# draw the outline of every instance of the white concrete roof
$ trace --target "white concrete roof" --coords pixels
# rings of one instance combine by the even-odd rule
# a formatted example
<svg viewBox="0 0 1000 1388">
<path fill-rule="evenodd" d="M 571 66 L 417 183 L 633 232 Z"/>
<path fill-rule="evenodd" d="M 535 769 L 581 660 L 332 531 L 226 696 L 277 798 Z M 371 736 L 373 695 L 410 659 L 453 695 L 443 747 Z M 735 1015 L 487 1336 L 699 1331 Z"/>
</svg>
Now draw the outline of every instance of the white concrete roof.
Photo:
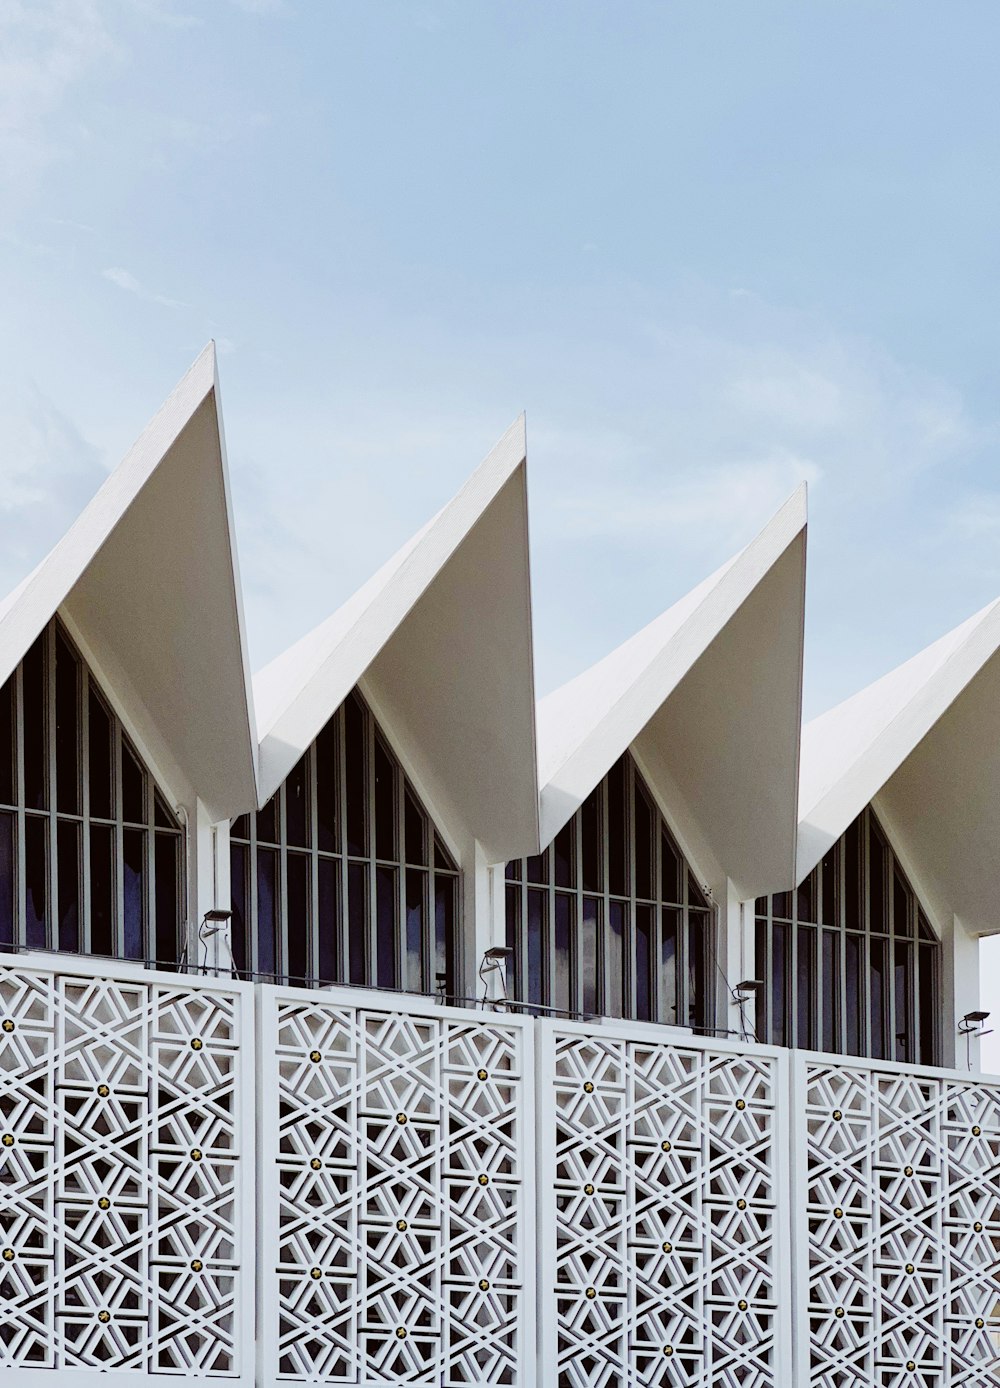
<svg viewBox="0 0 1000 1388">
<path fill-rule="evenodd" d="M 679 831 L 691 843 L 705 843 L 720 872 L 731 878 L 744 898 L 791 886 L 794 872 L 805 565 L 806 493 L 803 485 L 745 550 L 615 651 L 540 703 L 538 715 L 541 840 L 549 843 L 620 756 L 633 742 L 646 771 L 664 793 Z"/>
<path fill-rule="evenodd" d="M 890 673 L 810 723 L 803 729 L 797 878 L 801 881 L 871 800 L 905 859 L 916 867 L 926 906 L 946 917 L 953 911 L 972 934 L 1000 932 L 1000 900 L 997 893 L 997 867 L 1000 844 L 1000 603 L 999 599 Z"/>
<path fill-rule="evenodd" d="M 457 495 L 340 609 L 257 674 L 254 687 L 260 733 L 261 801 L 270 797 L 349 692 L 361 680 L 375 703 L 421 752 L 449 800 L 493 862 L 535 850 L 537 837 L 533 666 L 527 524 L 525 425 L 523 415 L 511 426 Z"/>
<path fill-rule="evenodd" d="M 81 636 L 98 670 L 126 709 L 133 727 L 178 797 L 199 796 L 215 820 L 237 814 L 256 803 L 256 742 L 214 348 L 207 346 L 122 461 L 50 554 L 0 605 L 0 683 L 5 682 L 51 617 L 60 609 Z"/>
</svg>

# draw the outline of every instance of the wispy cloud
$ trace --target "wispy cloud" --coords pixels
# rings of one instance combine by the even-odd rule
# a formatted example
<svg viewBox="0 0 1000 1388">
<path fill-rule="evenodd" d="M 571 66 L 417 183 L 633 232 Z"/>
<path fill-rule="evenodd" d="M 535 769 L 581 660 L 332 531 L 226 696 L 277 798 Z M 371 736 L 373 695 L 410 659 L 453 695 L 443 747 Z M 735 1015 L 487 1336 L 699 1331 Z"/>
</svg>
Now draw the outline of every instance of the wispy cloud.
<svg viewBox="0 0 1000 1388">
<path fill-rule="evenodd" d="M 118 267 L 105 268 L 101 273 L 104 278 L 124 291 L 134 295 L 142 300 L 174 309 L 190 307 L 177 299 L 148 290 L 128 270 Z"/>
<path fill-rule="evenodd" d="M 85 439 L 76 426 L 51 400 L 36 389 L 17 391 L 6 389 L 0 395 L 0 412 L 4 418 L 3 447 L 0 451 L 0 532 L 4 536 L 0 552 L 0 596 L 10 590 L 39 562 L 76 517 L 107 475 L 97 449 Z"/>
</svg>

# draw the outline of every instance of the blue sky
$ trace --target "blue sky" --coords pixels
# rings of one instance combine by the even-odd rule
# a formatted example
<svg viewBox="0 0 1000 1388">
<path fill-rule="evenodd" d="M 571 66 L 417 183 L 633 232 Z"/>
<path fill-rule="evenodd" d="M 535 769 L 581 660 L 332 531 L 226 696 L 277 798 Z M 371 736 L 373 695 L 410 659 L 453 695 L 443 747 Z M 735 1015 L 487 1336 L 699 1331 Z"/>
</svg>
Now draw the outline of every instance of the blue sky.
<svg viewBox="0 0 1000 1388">
<path fill-rule="evenodd" d="M 994 0 L 712 0 L 594 3 L 590 0 L 0 0 L 0 589 L 14 584 L 62 531 L 209 336 L 217 337 L 254 666 L 327 614 L 450 495 L 522 407 L 528 414 L 538 681 L 543 693 L 629 635 L 747 541 L 801 478 L 811 483 L 806 715 L 844 697 L 1000 594 L 1000 434 L 997 414 L 1000 10 Z"/>
</svg>

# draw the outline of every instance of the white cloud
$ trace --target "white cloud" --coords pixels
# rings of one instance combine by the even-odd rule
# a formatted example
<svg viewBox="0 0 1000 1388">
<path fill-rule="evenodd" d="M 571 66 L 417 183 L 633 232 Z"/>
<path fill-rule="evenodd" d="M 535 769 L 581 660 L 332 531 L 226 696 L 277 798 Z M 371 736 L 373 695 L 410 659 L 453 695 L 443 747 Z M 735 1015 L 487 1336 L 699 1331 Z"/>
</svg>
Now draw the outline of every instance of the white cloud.
<svg viewBox="0 0 1000 1388">
<path fill-rule="evenodd" d="M 107 475 L 97 451 L 53 402 L 36 390 L 15 392 L 8 389 L 0 397 L 0 417 L 3 421 L 0 452 L 0 596 L 15 586 L 43 557 L 74 520 Z"/>
<path fill-rule="evenodd" d="M 113 59 L 119 53 L 105 23 L 106 7 L 95 0 L 0 0 L 0 183 L 23 197 L 42 169 L 62 148 L 67 135 L 57 122 L 61 108 L 71 89 L 94 68 Z"/>
<path fill-rule="evenodd" d="M 176 309 L 190 307 L 181 301 L 148 290 L 128 271 L 120 267 L 111 267 L 101 271 L 102 277 L 114 284 L 119 288 L 145 301 Z"/>
</svg>

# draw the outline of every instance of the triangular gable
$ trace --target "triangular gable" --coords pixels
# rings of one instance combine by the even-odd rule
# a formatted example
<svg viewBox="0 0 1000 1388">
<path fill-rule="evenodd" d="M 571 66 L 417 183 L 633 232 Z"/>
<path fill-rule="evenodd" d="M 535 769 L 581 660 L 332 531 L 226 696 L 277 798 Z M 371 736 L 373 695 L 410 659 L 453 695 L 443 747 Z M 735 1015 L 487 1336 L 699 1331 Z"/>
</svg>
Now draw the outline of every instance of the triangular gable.
<svg viewBox="0 0 1000 1388">
<path fill-rule="evenodd" d="M 943 917 L 954 911 L 974 934 L 1000 931 L 1000 916 L 995 901 L 996 846 L 1000 839 L 1000 607 L 997 600 L 893 671 L 807 725 L 803 731 L 797 876 L 800 881 L 871 801 L 919 877 L 929 905 Z"/>
<path fill-rule="evenodd" d="M 512 425 L 458 494 L 340 609 L 255 676 L 254 687 L 260 730 L 261 800 L 266 802 L 353 687 L 361 682 L 380 715 L 415 746 L 469 830 L 496 861 L 535 849 L 537 834 L 533 669 L 527 524 L 525 425 L 523 416 Z"/>
<path fill-rule="evenodd" d="M 256 803 L 255 735 L 214 347 L 207 346 L 125 457 L 57 545 L 0 607 L 0 683 L 7 679 L 53 614 L 60 610 L 84 645 L 97 670 L 126 707 L 132 724 L 177 795 L 200 797 L 214 819 L 226 818 Z"/>
<path fill-rule="evenodd" d="M 747 898 L 790 885 L 794 869 L 795 813 L 801 694 L 806 511 L 804 487 L 799 489 L 748 547 L 632 639 L 539 704 L 541 840 L 548 843 L 627 747 L 633 743 L 648 774 L 661 790 L 669 778 L 671 810 L 676 811 L 680 832 L 693 843 L 707 843 L 717 864 Z"/>
</svg>

